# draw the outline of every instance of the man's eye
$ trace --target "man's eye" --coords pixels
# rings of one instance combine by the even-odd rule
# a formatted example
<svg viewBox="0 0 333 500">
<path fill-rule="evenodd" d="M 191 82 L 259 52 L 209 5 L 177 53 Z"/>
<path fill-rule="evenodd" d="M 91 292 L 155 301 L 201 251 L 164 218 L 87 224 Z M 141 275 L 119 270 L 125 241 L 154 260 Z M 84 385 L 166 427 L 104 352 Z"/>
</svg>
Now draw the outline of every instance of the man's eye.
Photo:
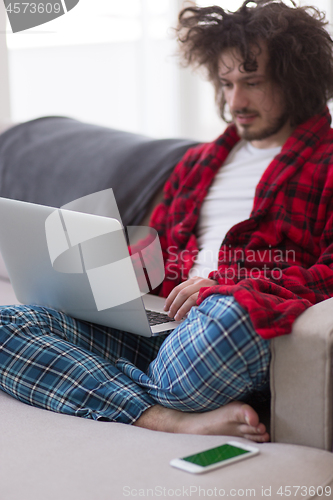
<svg viewBox="0 0 333 500">
<path fill-rule="evenodd" d="M 221 82 L 221 87 L 224 88 L 231 88 L 232 86 L 232 84 L 230 83 L 225 82 Z"/>
<path fill-rule="evenodd" d="M 255 87 L 259 85 L 259 82 L 247 82 L 247 86 L 250 87 Z"/>
</svg>

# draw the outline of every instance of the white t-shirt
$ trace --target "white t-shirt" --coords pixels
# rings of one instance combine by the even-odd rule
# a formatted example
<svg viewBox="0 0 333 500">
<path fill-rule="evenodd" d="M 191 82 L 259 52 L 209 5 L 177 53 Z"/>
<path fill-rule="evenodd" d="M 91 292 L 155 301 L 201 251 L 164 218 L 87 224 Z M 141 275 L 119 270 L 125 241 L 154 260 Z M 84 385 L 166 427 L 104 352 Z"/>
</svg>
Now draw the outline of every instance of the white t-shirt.
<svg viewBox="0 0 333 500">
<path fill-rule="evenodd" d="M 247 141 L 241 140 L 231 152 L 223 166 L 216 175 L 201 208 L 197 229 L 197 236 L 199 252 L 190 273 L 190 277 L 195 276 L 207 277 L 210 272 L 218 268 L 218 252 L 225 235 L 232 226 L 248 218 L 252 210 L 256 186 L 268 166 L 276 155 L 281 152 L 281 147 L 266 149 L 257 149 Z"/>
</svg>

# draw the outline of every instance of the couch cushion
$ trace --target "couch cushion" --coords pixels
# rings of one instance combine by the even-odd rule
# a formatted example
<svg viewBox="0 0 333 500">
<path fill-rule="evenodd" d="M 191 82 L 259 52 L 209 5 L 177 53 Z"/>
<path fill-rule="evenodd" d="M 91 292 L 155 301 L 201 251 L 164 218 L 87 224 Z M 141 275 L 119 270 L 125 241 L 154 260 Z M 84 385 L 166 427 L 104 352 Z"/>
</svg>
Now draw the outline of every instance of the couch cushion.
<svg viewBox="0 0 333 500">
<path fill-rule="evenodd" d="M 85 123 L 67 117 L 44 117 L 14 126 L 3 133 L 0 137 L 0 196 L 58 207 L 83 196 L 109 188 L 113 188 L 124 225 L 135 224 L 141 221 L 155 192 L 162 186 L 176 164 L 190 146 L 197 144 L 192 141 L 180 139 L 155 140 L 144 136 Z"/>
<path fill-rule="evenodd" d="M 207 497 L 219 498 L 223 495 L 236 498 L 266 498 L 280 499 L 289 496 L 301 499 L 318 498 L 309 487 L 313 487 L 319 492 L 320 498 L 332 498 L 332 495 L 322 495 L 319 486 L 333 488 L 333 455 L 325 451 L 299 446 L 268 443 L 260 446 L 260 454 L 247 460 L 200 475 L 194 475 L 169 467 L 169 460 L 224 443 L 230 438 L 223 436 L 197 436 L 162 433 L 116 423 L 99 422 L 61 415 L 28 406 L 0 392 L 0 498 L 8 500 L 89 500 L 93 499 L 104 500 L 127 498 L 163 498 L 176 497 L 197 499 Z M 277 494 L 281 486 L 284 496 Z M 297 485 L 302 487 L 295 496 Z M 233 438 L 241 442 L 249 442 L 238 438 Z"/>
</svg>

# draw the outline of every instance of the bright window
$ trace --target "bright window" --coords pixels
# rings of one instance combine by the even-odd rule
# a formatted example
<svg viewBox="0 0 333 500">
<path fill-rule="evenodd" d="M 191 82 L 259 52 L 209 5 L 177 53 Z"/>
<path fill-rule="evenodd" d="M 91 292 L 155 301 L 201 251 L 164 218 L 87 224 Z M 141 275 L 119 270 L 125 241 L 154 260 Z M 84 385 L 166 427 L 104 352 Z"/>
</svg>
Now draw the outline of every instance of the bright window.
<svg viewBox="0 0 333 500">
<path fill-rule="evenodd" d="M 179 135 L 178 118 L 178 68 L 174 57 L 175 43 L 169 32 L 170 26 L 175 24 L 177 11 L 174 0 L 127 0 L 123 2 L 118 0 L 80 0 L 79 4 L 66 14 L 48 23 L 26 31 L 14 34 L 9 31 L 7 38 L 11 94 L 12 120 L 19 122 L 45 115 L 66 115 L 85 121 L 160 137 Z"/>
<path fill-rule="evenodd" d="M 13 122 L 19 122 L 47 115 L 63 115 L 98 124 L 146 134 L 155 137 L 184 136 L 202 140 L 211 140 L 225 128 L 215 108 L 213 90 L 210 84 L 188 70 L 179 69 L 175 55 L 176 45 L 170 34 L 170 28 L 176 25 L 178 12 L 182 6 L 183 0 L 80 0 L 77 6 L 66 14 L 46 24 L 24 32 L 12 34 L 8 25 L 7 38 L 9 69 L 11 113 Z M 214 3 L 226 9 L 234 11 L 242 4 L 242 0 L 198 0 L 199 6 L 208 6 Z M 332 13 L 330 0 L 299 0 L 303 4 L 312 4 L 327 12 L 328 19 Z"/>
</svg>

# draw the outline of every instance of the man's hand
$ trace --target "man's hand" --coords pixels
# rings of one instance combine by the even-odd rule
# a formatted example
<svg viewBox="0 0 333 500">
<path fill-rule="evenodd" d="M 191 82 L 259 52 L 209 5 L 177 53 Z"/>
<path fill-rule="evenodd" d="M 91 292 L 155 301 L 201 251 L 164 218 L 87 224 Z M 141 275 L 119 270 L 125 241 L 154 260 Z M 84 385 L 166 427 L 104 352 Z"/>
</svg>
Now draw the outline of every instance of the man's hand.
<svg viewBox="0 0 333 500">
<path fill-rule="evenodd" d="M 218 284 L 217 281 L 207 278 L 203 278 L 196 276 L 182 283 L 174 288 L 167 298 L 165 303 L 164 310 L 168 312 L 168 316 L 178 321 L 182 319 L 189 311 L 193 305 L 195 305 L 199 294 L 199 290 L 203 287 L 210 287 Z"/>
</svg>

